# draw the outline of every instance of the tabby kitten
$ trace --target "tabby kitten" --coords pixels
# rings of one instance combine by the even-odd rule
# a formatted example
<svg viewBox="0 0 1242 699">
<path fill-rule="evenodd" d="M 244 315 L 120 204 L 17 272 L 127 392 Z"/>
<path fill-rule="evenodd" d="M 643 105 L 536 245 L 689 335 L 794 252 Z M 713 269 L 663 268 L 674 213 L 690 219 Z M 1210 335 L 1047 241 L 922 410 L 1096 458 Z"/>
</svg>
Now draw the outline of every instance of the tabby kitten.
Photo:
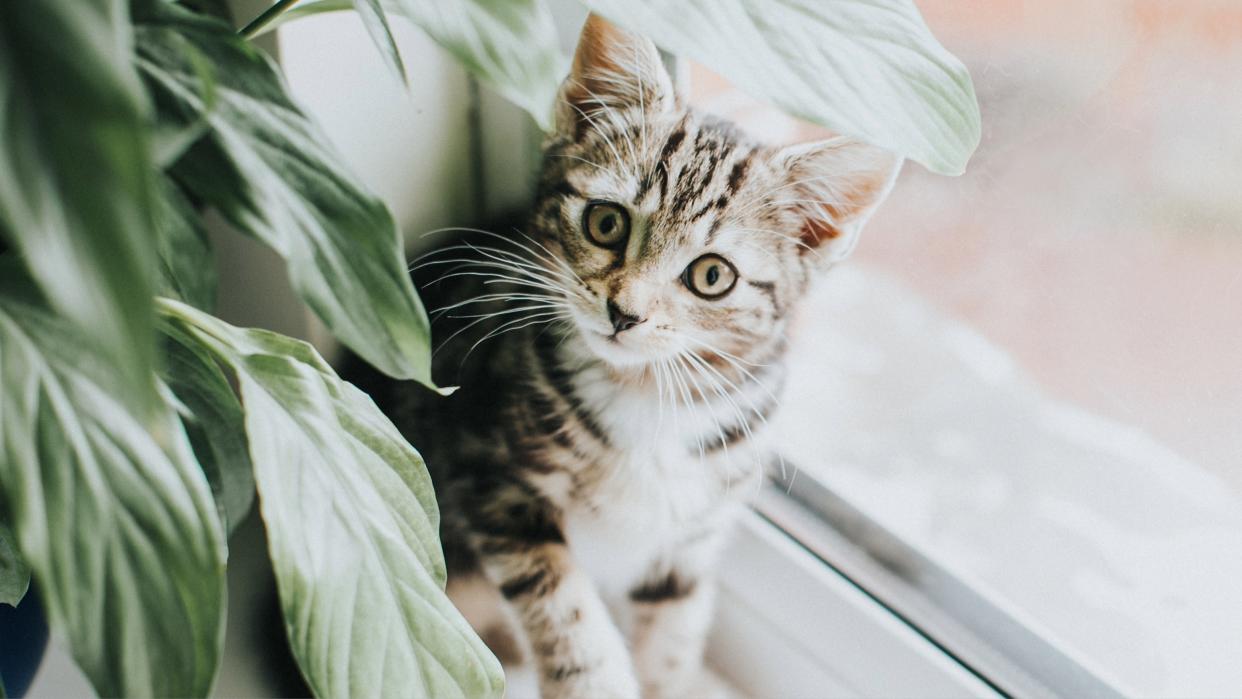
<svg viewBox="0 0 1242 699">
<path fill-rule="evenodd" d="M 406 435 L 422 450 L 437 486 L 454 591 L 474 576 L 500 592 L 529 641 L 545 698 L 684 697 L 697 679 L 712 606 L 717 552 L 730 521 L 762 481 L 763 429 L 778 404 L 786 330 L 792 309 L 817 275 L 850 252 L 865 221 L 889 190 L 900 162 L 876 149 L 840 139 L 782 148 L 754 144 L 728 125 L 681 105 L 653 44 L 592 15 L 583 30 L 570 74 L 558 98 L 555 131 L 547 140 L 536 202 L 524 230 L 500 234 L 480 232 L 423 258 L 415 275 L 430 309 L 439 308 L 436 335 L 450 338 L 437 350 L 437 379 L 463 388 L 446 400 L 406 385 L 369 386 Z"/>
</svg>

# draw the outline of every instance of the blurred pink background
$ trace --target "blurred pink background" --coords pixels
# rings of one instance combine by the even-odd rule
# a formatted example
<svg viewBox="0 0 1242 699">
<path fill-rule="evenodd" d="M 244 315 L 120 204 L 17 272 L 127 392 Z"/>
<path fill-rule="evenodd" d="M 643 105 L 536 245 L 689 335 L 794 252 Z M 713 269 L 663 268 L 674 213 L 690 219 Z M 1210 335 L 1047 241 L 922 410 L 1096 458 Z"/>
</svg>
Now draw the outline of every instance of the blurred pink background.
<svg viewBox="0 0 1242 699">
<path fill-rule="evenodd" d="M 936 37 L 970 67 L 983 115 L 983 140 L 964 177 L 939 177 L 909 162 L 892 196 L 870 225 L 852 261 L 899 279 L 946 313 L 966 322 L 1012 354 L 1049 394 L 1142 429 L 1242 490 L 1242 4 L 1225 1 L 980 1 L 918 0 Z M 700 67 L 692 70 L 692 102 L 738 119 L 764 138 L 784 141 L 812 139 L 823 133 L 752 101 Z"/>
</svg>

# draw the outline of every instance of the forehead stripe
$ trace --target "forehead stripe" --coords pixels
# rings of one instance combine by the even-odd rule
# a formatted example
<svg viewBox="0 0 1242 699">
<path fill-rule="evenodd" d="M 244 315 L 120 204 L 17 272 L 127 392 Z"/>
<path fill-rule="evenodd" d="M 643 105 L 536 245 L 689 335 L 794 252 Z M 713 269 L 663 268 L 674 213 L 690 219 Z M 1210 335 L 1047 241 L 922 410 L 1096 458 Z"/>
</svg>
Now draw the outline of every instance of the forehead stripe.
<svg viewBox="0 0 1242 699">
<path fill-rule="evenodd" d="M 753 156 L 753 150 L 737 158 L 729 175 L 724 192 L 714 199 L 707 202 L 691 217 L 689 221 L 693 222 L 714 211 L 723 210 L 732 196 L 737 192 L 746 175 Z"/>
<path fill-rule="evenodd" d="M 724 144 L 706 153 L 696 152 L 697 159 L 695 171 L 691 172 L 684 171 L 678 178 L 677 191 L 671 208 L 679 212 L 687 210 L 693 204 L 705 196 L 711 183 L 716 179 L 719 163 L 731 148 L 729 144 Z"/>
<path fill-rule="evenodd" d="M 728 180 L 727 187 L 728 194 L 732 195 L 736 193 L 747 172 L 753 156 L 753 151 L 747 153 L 736 160 Z"/>
<path fill-rule="evenodd" d="M 659 158 L 651 174 L 641 183 L 636 199 L 641 199 L 653 185 L 653 180 L 658 179 L 660 192 L 659 197 L 662 202 L 666 194 L 669 175 L 669 162 L 684 141 L 686 134 L 686 122 L 684 118 L 672 131 L 661 150 Z"/>
</svg>

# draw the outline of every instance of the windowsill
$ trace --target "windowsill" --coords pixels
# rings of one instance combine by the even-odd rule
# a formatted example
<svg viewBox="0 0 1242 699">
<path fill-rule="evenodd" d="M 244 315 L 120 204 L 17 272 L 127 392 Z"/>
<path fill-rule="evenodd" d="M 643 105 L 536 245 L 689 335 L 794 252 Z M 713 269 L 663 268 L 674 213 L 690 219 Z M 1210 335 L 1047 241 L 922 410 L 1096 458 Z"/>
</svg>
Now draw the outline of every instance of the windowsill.
<svg viewBox="0 0 1242 699">
<path fill-rule="evenodd" d="M 741 692 L 754 697 L 996 697 L 996 693 L 967 669 L 837 571 L 829 567 L 758 514 L 748 513 L 742 520 L 721 562 L 721 586 L 714 627 L 709 640 L 706 662 Z"/>
</svg>

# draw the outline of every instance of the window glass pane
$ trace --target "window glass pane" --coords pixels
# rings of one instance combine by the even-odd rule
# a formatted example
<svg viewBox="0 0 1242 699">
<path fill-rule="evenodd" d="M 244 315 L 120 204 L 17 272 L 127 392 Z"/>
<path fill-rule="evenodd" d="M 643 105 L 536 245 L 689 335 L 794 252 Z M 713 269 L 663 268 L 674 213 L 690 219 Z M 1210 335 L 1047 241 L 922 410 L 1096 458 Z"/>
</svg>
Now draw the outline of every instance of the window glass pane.
<svg viewBox="0 0 1242 699">
<path fill-rule="evenodd" d="M 983 112 L 984 139 L 965 176 L 945 179 L 910 163 L 849 262 L 829 274 L 794 331 L 796 371 L 782 424 L 784 446 L 806 475 L 819 480 L 1128 692 L 1170 695 L 1228 694 L 1242 688 L 1242 544 L 1242 95 L 1242 4 L 1209 1 L 1159 2 L 962 2 L 919 0 L 932 30 L 971 68 Z M 823 134 L 747 99 L 719 78 L 695 67 L 691 101 L 738 119 L 767 139 L 802 140 Z"/>
</svg>

